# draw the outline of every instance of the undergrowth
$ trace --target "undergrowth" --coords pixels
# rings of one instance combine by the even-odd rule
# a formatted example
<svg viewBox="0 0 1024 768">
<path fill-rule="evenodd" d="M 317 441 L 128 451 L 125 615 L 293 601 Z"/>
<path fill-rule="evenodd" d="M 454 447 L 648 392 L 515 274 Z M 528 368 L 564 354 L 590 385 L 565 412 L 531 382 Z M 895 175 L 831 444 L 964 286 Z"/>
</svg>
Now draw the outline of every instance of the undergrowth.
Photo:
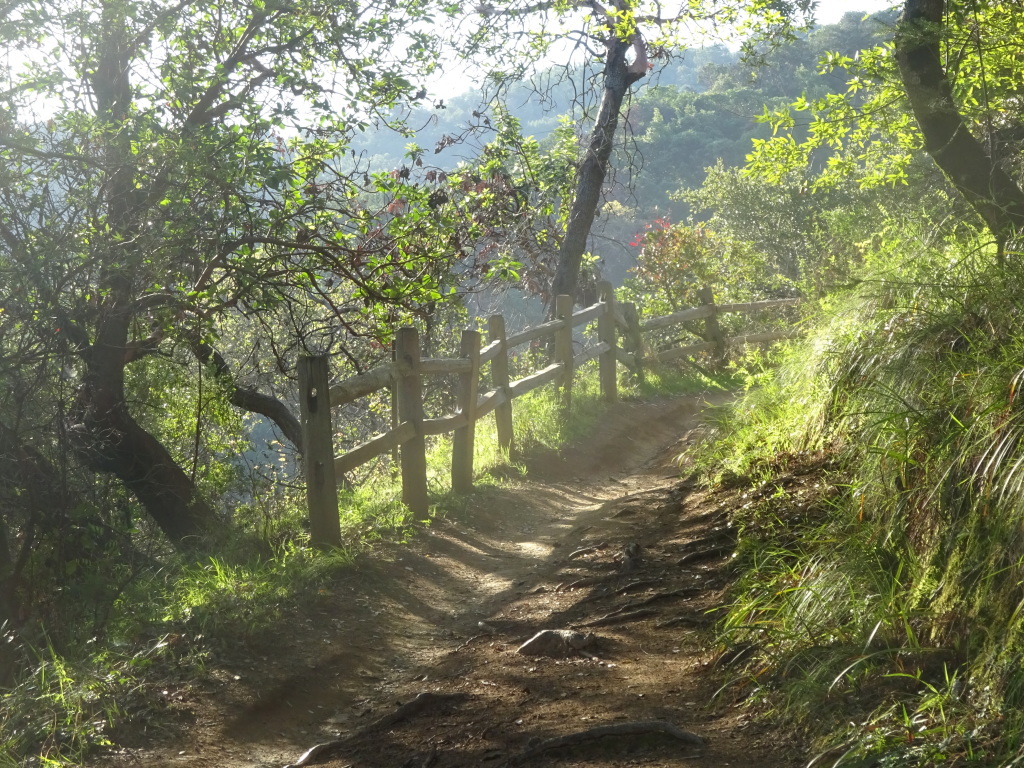
<svg viewBox="0 0 1024 768">
<path fill-rule="evenodd" d="M 923 251 L 878 271 L 855 291 L 825 304 L 807 342 L 791 347 L 780 368 L 751 375 L 748 394 L 719 422 L 720 441 L 705 450 L 702 467 L 712 478 L 759 483 L 824 462 L 831 473 L 828 490 L 810 506 L 789 505 L 760 502 L 737 512 L 742 573 L 721 626 L 725 643 L 751 649 L 727 688 L 748 697 L 808 734 L 815 751 L 814 766 L 1024 765 L 1024 414 L 1019 397 L 1024 375 L 1024 351 L 1017 257 L 1002 267 L 987 249 L 950 245 Z"/>
</svg>

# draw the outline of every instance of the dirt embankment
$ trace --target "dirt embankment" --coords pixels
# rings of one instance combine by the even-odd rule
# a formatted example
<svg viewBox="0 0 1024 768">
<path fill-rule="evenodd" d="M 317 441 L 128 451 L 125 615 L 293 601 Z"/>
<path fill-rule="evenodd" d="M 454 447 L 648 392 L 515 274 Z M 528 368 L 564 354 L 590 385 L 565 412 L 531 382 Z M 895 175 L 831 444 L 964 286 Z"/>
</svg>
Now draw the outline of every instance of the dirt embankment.
<svg viewBox="0 0 1024 768">
<path fill-rule="evenodd" d="M 728 580 L 733 537 L 726 520 L 731 498 L 694 488 L 681 479 L 674 459 L 699 432 L 705 398 L 617 405 L 594 436 L 572 449 L 530 460 L 528 478 L 475 494 L 464 513 L 433 522 L 411 545 L 375 552 L 336 585 L 318 613 L 298 618 L 290 633 L 260 642 L 257 655 L 208 669 L 208 678 L 178 692 L 181 707 L 195 718 L 159 748 L 126 749 L 112 761 L 120 765 L 241 768 L 306 764 L 359 768 L 506 766 L 795 766 L 802 763 L 794 750 L 762 730 L 728 695 L 714 696 L 723 678 L 708 630 Z M 538 630 L 565 630 L 541 656 L 516 652 Z"/>
</svg>

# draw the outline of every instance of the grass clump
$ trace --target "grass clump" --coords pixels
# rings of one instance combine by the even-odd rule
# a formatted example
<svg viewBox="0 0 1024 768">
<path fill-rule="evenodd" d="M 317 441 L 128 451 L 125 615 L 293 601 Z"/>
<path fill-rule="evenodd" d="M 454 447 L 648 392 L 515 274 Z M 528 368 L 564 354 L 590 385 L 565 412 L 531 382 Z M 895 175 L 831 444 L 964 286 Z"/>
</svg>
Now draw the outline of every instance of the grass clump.
<svg viewBox="0 0 1024 768">
<path fill-rule="evenodd" d="M 1024 419 L 1019 390 L 1024 379 L 1024 343 L 1016 266 L 1002 267 L 986 250 L 949 246 L 915 253 L 913 259 L 889 265 L 850 294 L 824 307 L 819 324 L 776 371 L 757 374 L 746 397 L 718 426 L 723 441 L 704 458 L 706 472 L 762 480 L 823 460 L 833 473 L 828 491 L 808 507 L 760 503 L 739 512 L 744 570 L 722 625 L 726 642 L 751 646 L 754 659 L 736 681 L 813 737 L 821 765 L 1005 765 L 1018 759 L 1024 729 Z"/>
<path fill-rule="evenodd" d="M 0 767 L 80 764 L 89 755 L 112 744 L 122 724 L 134 718 L 145 718 L 160 706 L 146 682 L 147 670 L 163 661 L 171 651 L 167 637 L 130 651 L 104 648 L 94 639 L 76 651 L 59 650 L 50 643 L 33 650 L 33 660 L 16 685 L 0 693 Z"/>
</svg>

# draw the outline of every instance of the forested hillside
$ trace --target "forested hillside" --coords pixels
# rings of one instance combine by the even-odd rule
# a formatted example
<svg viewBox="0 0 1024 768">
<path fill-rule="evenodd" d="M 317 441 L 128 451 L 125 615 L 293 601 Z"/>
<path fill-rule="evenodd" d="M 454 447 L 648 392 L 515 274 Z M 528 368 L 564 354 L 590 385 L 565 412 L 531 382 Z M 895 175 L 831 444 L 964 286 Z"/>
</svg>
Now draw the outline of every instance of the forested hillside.
<svg viewBox="0 0 1024 768">
<path fill-rule="evenodd" d="M 532 451 L 552 451 L 585 433 L 616 397 L 653 398 L 712 388 L 739 393 L 702 441 L 688 440 L 678 462 L 696 472 L 685 487 L 728 495 L 736 556 L 713 579 L 734 579 L 702 642 L 723 652 L 708 671 L 720 693 L 794 735 L 809 763 L 843 765 L 1016 765 L 1021 759 L 1024 678 L 1020 665 L 1022 587 L 1019 266 L 1024 200 L 1020 103 L 1024 17 L 1013 2 L 907 0 L 892 11 L 815 27 L 809 2 L 486 3 L 472 9 L 441 2 L 140 2 L 23 0 L 0 7 L 0 595 L 0 765 L 60 765 L 96 760 L 175 717 L 169 680 L 200 679 L 223 658 L 249 658 L 255 643 L 320 610 L 352 563 L 383 542 L 398 549 L 468 501 L 452 489 L 508 482 Z M 308 507 L 326 465 L 345 467 L 328 496 L 340 509 L 330 546 L 314 546 Z M 311 415 L 338 391 L 345 396 L 321 437 L 349 463 L 312 458 Z M 414 444 L 424 487 L 415 504 L 406 486 Z M 726 344 L 752 330 L 757 340 L 804 337 L 772 348 Z M 309 382 L 309 359 L 324 361 L 326 379 Z M 437 96 L 438 84 L 466 81 L 457 96 Z M 472 442 L 477 409 L 489 415 Z M 508 338 L 529 346 L 509 356 Z"/>
</svg>

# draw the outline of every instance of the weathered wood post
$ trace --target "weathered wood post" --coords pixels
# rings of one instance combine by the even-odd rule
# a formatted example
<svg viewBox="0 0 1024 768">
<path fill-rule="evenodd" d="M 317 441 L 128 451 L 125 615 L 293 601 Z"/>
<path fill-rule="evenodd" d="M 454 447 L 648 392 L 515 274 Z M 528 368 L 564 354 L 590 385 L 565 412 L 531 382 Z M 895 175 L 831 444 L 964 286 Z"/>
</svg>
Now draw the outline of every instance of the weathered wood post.
<svg viewBox="0 0 1024 768">
<path fill-rule="evenodd" d="M 710 286 L 702 286 L 698 292 L 698 297 L 702 304 L 711 308 L 711 313 L 706 319 L 705 332 L 708 341 L 716 344 L 714 353 L 716 360 L 721 361 L 726 355 L 726 340 L 721 330 L 717 317 L 717 309 L 714 303 L 713 293 Z"/>
<path fill-rule="evenodd" d="M 505 402 L 495 408 L 495 416 L 499 448 L 508 454 L 512 453 L 514 441 L 512 399 L 509 390 L 510 378 L 505 322 L 502 315 L 493 315 L 488 318 L 488 342 L 500 341 L 500 346 L 496 355 L 491 361 L 491 378 L 494 388 L 505 395 Z"/>
<path fill-rule="evenodd" d="M 390 428 L 393 430 L 397 428 L 399 424 L 399 410 L 398 405 L 397 382 L 393 381 L 388 387 L 390 403 Z M 392 458 L 391 473 L 392 477 L 396 477 L 400 461 L 400 446 L 397 446 L 391 450 L 391 460 Z M 392 362 L 396 362 L 396 342 L 392 339 L 391 346 L 391 358 Z"/>
<path fill-rule="evenodd" d="M 452 490 L 456 493 L 470 493 L 473 488 L 473 473 L 475 430 L 480 362 L 481 334 L 473 330 L 463 330 L 459 357 L 470 360 L 470 371 L 459 374 L 458 389 L 459 412 L 467 417 L 468 421 L 466 425 L 455 430 L 453 438 L 452 471 Z"/>
<path fill-rule="evenodd" d="M 600 301 L 605 304 L 604 311 L 597 319 L 598 341 L 608 345 L 608 350 L 601 354 L 599 360 L 599 375 L 601 392 L 603 397 L 606 401 L 613 402 L 617 401 L 617 350 L 615 318 L 615 298 L 614 289 L 609 281 L 600 281 L 598 286 Z"/>
<path fill-rule="evenodd" d="M 645 380 L 643 344 L 639 313 L 634 303 L 623 303 L 622 308 L 622 314 L 626 325 L 624 349 L 632 354 L 635 361 L 634 373 L 642 384 Z"/>
<path fill-rule="evenodd" d="M 330 408 L 328 358 L 324 356 L 301 356 L 297 364 L 300 393 L 300 413 L 303 441 L 303 460 L 306 480 L 312 545 L 319 547 L 341 546 L 340 523 L 333 451 L 333 433 Z"/>
<path fill-rule="evenodd" d="M 560 382 L 562 389 L 562 405 L 567 412 L 571 407 L 574 370 L 573 361 L 572 326 L 573 300 L 571 296 L 562 294 L 557 296 L 555 300 L 555 319 L 564 321 L 564 327 L 554 332 L 554 345 L 555 361 L 563 366 Z"/>
<path fill-rule="evenodd" d="M 400 446 L 403 501 L 415 515 L 427 514 L 429 505 L 426 478 L 425 440 L 423 430 L 423 411 L 421 377 L 419 370 L 420 356 L 418 331 L 411 327 L 398 328 L 395 343 L 395 358 L 399 376 L 396 386 L 399 422 L 411 422 L 417 434 Z"/>
</svg>

